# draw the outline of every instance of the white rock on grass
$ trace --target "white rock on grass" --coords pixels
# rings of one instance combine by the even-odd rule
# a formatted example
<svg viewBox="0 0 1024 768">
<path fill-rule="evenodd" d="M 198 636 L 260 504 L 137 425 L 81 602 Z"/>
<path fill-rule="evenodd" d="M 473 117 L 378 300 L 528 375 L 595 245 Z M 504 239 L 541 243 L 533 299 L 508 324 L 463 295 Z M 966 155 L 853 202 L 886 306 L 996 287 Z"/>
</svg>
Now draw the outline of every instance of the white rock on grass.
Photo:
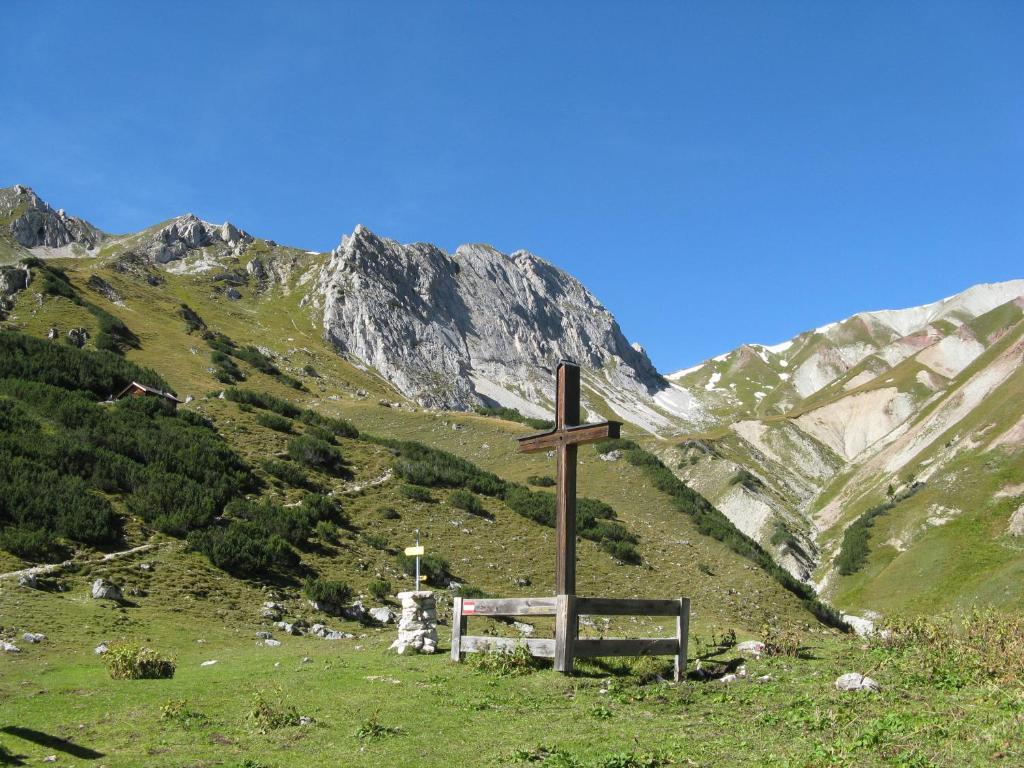
<svg viewBox="0 0 1024 768">
<path fill-rule="evenodd" d="M 23 640 L 31 644 L 37 644 L 41 642 L 46 639 L 46 635 L 39 633 L 25 632 L 22 636 Z"/>
<path fill-rule="evenodd" d="M 370 609 L 369 614 L 372 619 L 378 623 L 387 625 L 395 622 L 396 616 L 394 612 L 388 607 L 378 607 Z"/>
<path fill-rule="evenodd" d="M 261 641 L 262 645 L 269 647 L 277 647 L 281 646 L 282 642 L 274 639 L 266 639 Z"/>
<path fill-rule="evenodd" d="M 37 576 L 33 573 L 26 573 L 28 574 L 23 574 L 19 577 L 18 582 L 19 586 L 34 589 L 38 589 L 38 581 Z"/>
<path fill-rule="evenodd" d="M 115 601 L 120 601 L 124 598 L 121 588 L 115 584 L 108 582 L 101 578 L 92 582 L 91 593 L 93 599 L 103 599 Z"/>
<path fill-rule="evenodd" d="M 882 688 L 875 680 L 859 673 L 848 673 L 839 677 L 835 682 L 836 689 L 840 691 L 860 691 L 879 692 Z"/>
<path fill-rule="evenodd" d="M 7 653 L 20 653 L 20 649 L 14 644 L 7 641 L 0 641 L 0 650 Z"/>
<path fill-rule="evenodd" d="M 94 648 L 94 654 L 99 655 L 103 655 L 109 652 L 109 647 L 106 643 L 102 643 Z"/>
<path fill-rule="evenodd" d="M 199 665 L 202 667 L 207 667 L 215 665 L 218 663 L 218 660 L 208 660 L 203 662 Z"/>
<path fill-rule="evenodd" d="M 748 640 L 740 643 L 735 646 L 735 650 L 739 653 L 756 657 L 762 656 L 765 651 L 765 645 L 763 642 L 756 640 Z"/>
<path fill-rule="evenodd" d="M 535 630 L 534 625 L 518 621 L 514 621 L 512 626 L 524 636 L 529 636 L 533 634 Z"/>
<path fill-rule="evenodd" d="M 263 603 L 261 607 L 260 614 L 262 618 L 268 619 L 273 621 L 277 621 L 281 620 L 284 614 L 284 606 L 277 602 L 269 601 Z"/>
</svg>

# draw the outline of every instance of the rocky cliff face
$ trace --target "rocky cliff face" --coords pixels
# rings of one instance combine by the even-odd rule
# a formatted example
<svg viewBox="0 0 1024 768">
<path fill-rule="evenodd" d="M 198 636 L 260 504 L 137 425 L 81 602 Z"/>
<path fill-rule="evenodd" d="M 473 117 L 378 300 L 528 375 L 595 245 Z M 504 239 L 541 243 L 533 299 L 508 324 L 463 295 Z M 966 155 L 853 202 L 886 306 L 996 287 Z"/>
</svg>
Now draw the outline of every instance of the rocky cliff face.
<svg viewBox="0 0 1024 768">
<path fill-rule="evenodd" d="M 173 220 L 147 237 L 134 248 L 135 252 L 158 264 L 165 264 L 183 259 L 191 253 L 212 246 L 225 250 L 237 249 L 254 240 L 251 236 L 228 222 L 218 225 L 204 221 L 192 214 L 187 214 Z"/>
<path fill-rule="evenodd" d="M 506 255 L 487 245 L 462 245 L 452 256 L 429 244 L 401 245 L 358 226 L 352 235 L 345 237 L 322 270 L 316 290 L 323 303 L 325 335 L 339 351 L 373 367 L 405 394 L 425 406 L 463 409 L 481 404 L 500 404 L 537 414 L 546 412 L 551 400 L 553 367 L 561 359 L 574 360 L 589 371 L 587 379 L 593 391 L 606 386 L 644 400 L 667 387 L 643 351 L 629 344 L 611 314 L 577 280 L 525 250 Z"/>
<path fill-rule="evenodd" d="M 104 238 L 103 233 L 84 220 L 67 215 L 63 209 L 55 210 L 37 196 L 31 188 L 17 185 L 0 191 L 0 216 L 8 218 L 11 237 L 23 247 L 30 249 L 43 247 L 57 249 L 77 243 L 87 249 L 94 249 Z"/>
</svg>

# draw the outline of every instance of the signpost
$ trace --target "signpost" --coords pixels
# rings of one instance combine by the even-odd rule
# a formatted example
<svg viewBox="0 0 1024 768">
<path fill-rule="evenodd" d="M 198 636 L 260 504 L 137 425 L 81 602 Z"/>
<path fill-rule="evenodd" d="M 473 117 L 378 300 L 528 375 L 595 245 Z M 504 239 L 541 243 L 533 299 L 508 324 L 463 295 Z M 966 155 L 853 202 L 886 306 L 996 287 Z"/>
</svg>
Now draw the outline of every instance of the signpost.
<svg viewBox="0 0 1024 768">
<path fill-rule="evenodd" d="M 578 446 L 620 436 L 620 423 L 613 421 L 580 425 L 580 367 L 572 363 L 560 362 L 557 369 L 555 426 L 552 430 L 518 439 L 520 453 L 552 451 L 556 454 L 556 530 L 555 597 L 537 598 L 454 598 L 451 657 L 458 662 L 465 653 L 495 648 L 511 649 L 523 643 L 533 656 L 553 658 L 555 670 L 567 673 L 572 671 L 574 657 L 658 655 L 675 655 L 675 679 L 680 681 L 685 672 L 690 600 L 684 597 L 666 600 L 591 598 L 576 596 L 576 469 Z M 609 638 L 579 640 L 579 615 L 616 615 L 671 616 L 676 618 L 676 637 L 631 639 Z M 555 616 L 555 639 L 529 638 L 519 640 L 503 637 L 467 635 L 468 616 Z"/>
<path fill-rule="evenodd" d="M 405 548 L 404 552 L 406 556 L 415 556 L 415 580 L 414 591 L 419 590 L 421 582 L 427 579 L 421 576 L 420 571 L 421 557 L 425 552 L 424 547 L 420 545 L 419 534 L 419 529 L 415 529 L 416 541 L 415 546 Z"/>
</svg>

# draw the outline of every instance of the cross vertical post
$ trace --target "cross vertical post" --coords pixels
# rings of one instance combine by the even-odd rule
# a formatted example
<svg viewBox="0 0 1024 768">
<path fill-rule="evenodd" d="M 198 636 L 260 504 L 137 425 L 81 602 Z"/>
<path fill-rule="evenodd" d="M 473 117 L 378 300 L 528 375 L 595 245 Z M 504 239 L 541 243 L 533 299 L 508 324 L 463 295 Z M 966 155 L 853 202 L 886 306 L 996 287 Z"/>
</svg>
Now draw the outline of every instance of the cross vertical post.
<svg viewBox="0 0 1024 768">
<path fill-rule="evenodd" d="M 579 445 L 619 436 L 621 423 L 612 421 L 595 424 L 580 424 L 580 367 L 572 363 L 560 362 L 557 369 L 555 428 L 551 430 L 519 439 L 519 450 L 526 453 L 554 450 L 556 454 L 556 532 L 555 589 L 556 595 L 574 595 L 576 588 L 576 470 Z"/>
</svg>

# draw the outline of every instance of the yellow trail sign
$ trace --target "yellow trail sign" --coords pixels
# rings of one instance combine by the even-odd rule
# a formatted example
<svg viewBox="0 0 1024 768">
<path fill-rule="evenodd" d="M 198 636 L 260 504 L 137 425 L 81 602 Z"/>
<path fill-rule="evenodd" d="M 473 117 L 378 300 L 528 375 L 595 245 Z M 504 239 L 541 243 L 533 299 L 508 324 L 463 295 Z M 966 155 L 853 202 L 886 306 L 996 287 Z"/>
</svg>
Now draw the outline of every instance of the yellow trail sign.
<svg viewBox="0 0 1024 768">
<path fill-rule="evenodd" d="M 421 544 L 420 546 L 416 546 L 406 547 L 404 551 L 406 556 L 423 556 L 425 551 L 424 548 Z"/>
</svg>

